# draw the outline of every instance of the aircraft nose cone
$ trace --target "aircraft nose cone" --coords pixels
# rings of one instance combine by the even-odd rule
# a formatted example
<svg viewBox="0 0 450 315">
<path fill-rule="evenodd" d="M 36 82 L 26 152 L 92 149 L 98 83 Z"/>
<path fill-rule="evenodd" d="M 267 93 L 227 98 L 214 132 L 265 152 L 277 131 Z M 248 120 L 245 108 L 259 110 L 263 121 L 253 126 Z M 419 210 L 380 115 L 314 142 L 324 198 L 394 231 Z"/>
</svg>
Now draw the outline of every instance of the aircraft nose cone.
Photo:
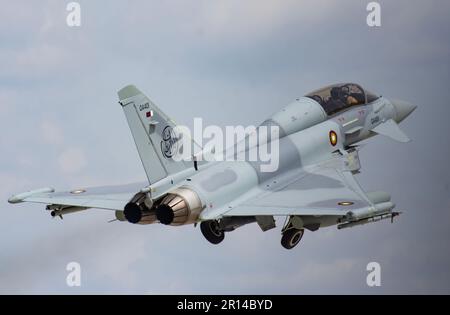
<svg viewBox="0 0 450 315">
<path fill-rule="evenodd" d="M 394 107 L 395 111 L 395 121 L 398 123 L 405 119 L 408 116 L 417 108 L 417 106 L 402 100 L 393 100 L 392 103 Z"/>
</svg>

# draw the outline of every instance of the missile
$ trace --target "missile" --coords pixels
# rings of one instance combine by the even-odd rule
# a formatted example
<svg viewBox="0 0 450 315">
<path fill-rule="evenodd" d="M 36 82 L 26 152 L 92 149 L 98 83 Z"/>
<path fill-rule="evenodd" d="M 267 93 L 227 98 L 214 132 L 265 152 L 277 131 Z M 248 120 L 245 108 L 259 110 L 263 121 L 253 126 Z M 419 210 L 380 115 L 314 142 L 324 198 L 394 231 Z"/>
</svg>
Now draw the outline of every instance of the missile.
<svg viewBox="0 0 450 315">
<path fill-rule="evenodd" d="M 13 204 L 23 202 L 24 200 L 25 199 L 31 196 L 36 194 L 47 193 L 52 193 L 56 190 L 54 188 L 46 187 L 48 188 L 43 188 L 30 191 L 26 192 L 11 196 L 8 200 L 9 203 Z"/>
<path fill-rule="evenodd" d="M 391 212 L 395 205 L 395 204 L 389 201 L 381 202 L 373 206 L 355 210 L 349 211 L 346 215 L 341 221 L 342 224 L 338 225 L 338 229 L 342 229 L 379 221 L 390 218 L 392 218 L 399 214 Z"/>
<path fill-rule="evenodd" d="M 371 217 L 363 219 L 356 221 L 354 221 L 338 225 L 337 228 L 340 229 L 349 228 L 360 225 L 364 225 L 370 223 L 377 222 L 386 219 L 393 218 L 400 214 L 397 212 L 393 212 L 395 213 L 388 213 Z"/>
</svg>

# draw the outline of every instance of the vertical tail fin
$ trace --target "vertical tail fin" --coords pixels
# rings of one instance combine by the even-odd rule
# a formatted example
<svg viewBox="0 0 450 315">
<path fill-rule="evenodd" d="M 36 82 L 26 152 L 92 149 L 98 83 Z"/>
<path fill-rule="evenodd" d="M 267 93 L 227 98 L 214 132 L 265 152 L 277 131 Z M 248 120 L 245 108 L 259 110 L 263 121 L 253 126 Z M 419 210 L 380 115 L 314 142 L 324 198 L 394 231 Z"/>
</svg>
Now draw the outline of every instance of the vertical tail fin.
<svg viewBox="0 0 450 315">
<path fill-rule="evenodd" d="M 193 164 L 185 161 L 176 161 L 172 158 L 178 149 L 178 144 L 173 128 L 177 125 L 140 91 L 134 85 L 128 85 L 118 92 L 119 99 L 127 120 L 142 163 L 150 183 L 153 183 L 171 174 L 176 173 L 193 166 Z"/>
</svg>

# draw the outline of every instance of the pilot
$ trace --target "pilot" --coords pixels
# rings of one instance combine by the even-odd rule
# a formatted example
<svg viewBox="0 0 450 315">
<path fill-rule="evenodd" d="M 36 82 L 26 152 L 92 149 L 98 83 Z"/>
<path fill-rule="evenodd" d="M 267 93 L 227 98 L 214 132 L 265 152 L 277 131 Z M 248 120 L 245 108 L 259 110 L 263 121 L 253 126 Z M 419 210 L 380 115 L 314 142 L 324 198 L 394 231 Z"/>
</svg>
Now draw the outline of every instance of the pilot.
<svg viewBox="0 0 450 315">
<path fill-rule="evenodd" d="M 365 96 L 361 89 L 361 88 L 356 85 L 352 84 L 348 84 L 342 87 L 342 92 L 346 97 L 346 104 L 349 106 L 357 105 L 366 103 L 365 102 Z"/>
<path fill-rule="evenodd" d="M 333 87 L 330 92 L 330 97 L 327 102 L 326 107 L 327 107 L 327 111 L 329 114 L 333 114 L 337 112 L 341 109 L 345 107 L 347 103 L 345 98 L 342 98 L 342 91 L 340 87 Z"/>
<path fill-rule="evenodd" d="M 349 106 L 351 106 L 359 104 L 358 100 L 353 96 L 349 95 L 348 95 L 346 99 L 346 104 Z"/>
<path fill-rule="evenodd" d="M 340 87 L 340 90 L 338 91 L 339 95 L 339 97 L 341 100 L 346 106 L 346 107 L 356 105 L 358 104 L 358 100 L 352 95 L 354 94 L 350 94 L 350 89 L 348 85 L 347 85 Z"/>
</svg>

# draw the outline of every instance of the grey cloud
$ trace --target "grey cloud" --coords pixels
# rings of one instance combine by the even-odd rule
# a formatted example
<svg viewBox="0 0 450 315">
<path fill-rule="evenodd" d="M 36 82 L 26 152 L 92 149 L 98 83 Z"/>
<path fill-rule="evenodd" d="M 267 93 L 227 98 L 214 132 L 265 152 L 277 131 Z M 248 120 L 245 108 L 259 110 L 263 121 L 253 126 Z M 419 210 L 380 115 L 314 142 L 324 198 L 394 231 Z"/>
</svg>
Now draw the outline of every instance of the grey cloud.
<svg viewBox="0 0 450 315">
<path fill-rule="evenodd" d="M 0 163 L 0 249 L 0 293 L 35 293 L 320 293 L 450 293 L 450 259 L 446 243 L 450 236 L 450 179 L 448 135 L 450 62 L 448 37 L 450 4 L 439 1 L 382 1 L 382 28 L 370 30 L 365 24 L 365 3 L 360 1 L 288 1 L 281 4 L 277 1 L 251 1 L 243 5 L 237 1 L 177 1 L 175 5 L 152 1 L 82 2 L 82 28 L 72 29 L 65 25 L 65 4 L 57 0 L 30 4 L 27 0 L 4 4 L 0 13 Z M 74 186 L 118 184 L 144 180 L 145 176 L 115 93 L 125 84 L 134 83 L 180 124 L 191 125 L 193 116 L 203 117 L 205 124 L 258 124 L 293 99 L 320 86 L 337 81 L 356 81 L 383 95 L 407 100 L 420 106 L 401 126 L 413 141 L 405 146 L 376 136 L 361 151 L 362 172 L 357 178 L 365 189 L 390 191 L 399 210 L 404 212 L 394 224 L 383 222 L 342 231 L 331 228 L 305 234 L 303 244 L 289 253 L 279 245 L 281 219 L 277 229 L 263 234 L 255 224 L 228 234 L 220 247 L 211 247 L 193 227 L 137 226 L 105 222 L 113 217 L 112 212 L 95 210 L 65 217 L 63 221 L 52 220 L 40 205 L 11 206 L 5 202 L 10 194 L 35 187 L 52 186 L 63 189 Z M 79 148 L 85 153 L 86 166 L 68 174 L 58 168 L 58 156 L 71 147 Z M 79 260 L 85 277 L 81 289 L 70 289 L 65 284 L 65 265 L 72 260 Z M 366 264 L 376 260 L 382 265 L 382 287 L 370 288 L 365 285 Z M 64 136 L 51 141 L 42 134 L 42 123 L 56 122 Z"/>
</svg>

